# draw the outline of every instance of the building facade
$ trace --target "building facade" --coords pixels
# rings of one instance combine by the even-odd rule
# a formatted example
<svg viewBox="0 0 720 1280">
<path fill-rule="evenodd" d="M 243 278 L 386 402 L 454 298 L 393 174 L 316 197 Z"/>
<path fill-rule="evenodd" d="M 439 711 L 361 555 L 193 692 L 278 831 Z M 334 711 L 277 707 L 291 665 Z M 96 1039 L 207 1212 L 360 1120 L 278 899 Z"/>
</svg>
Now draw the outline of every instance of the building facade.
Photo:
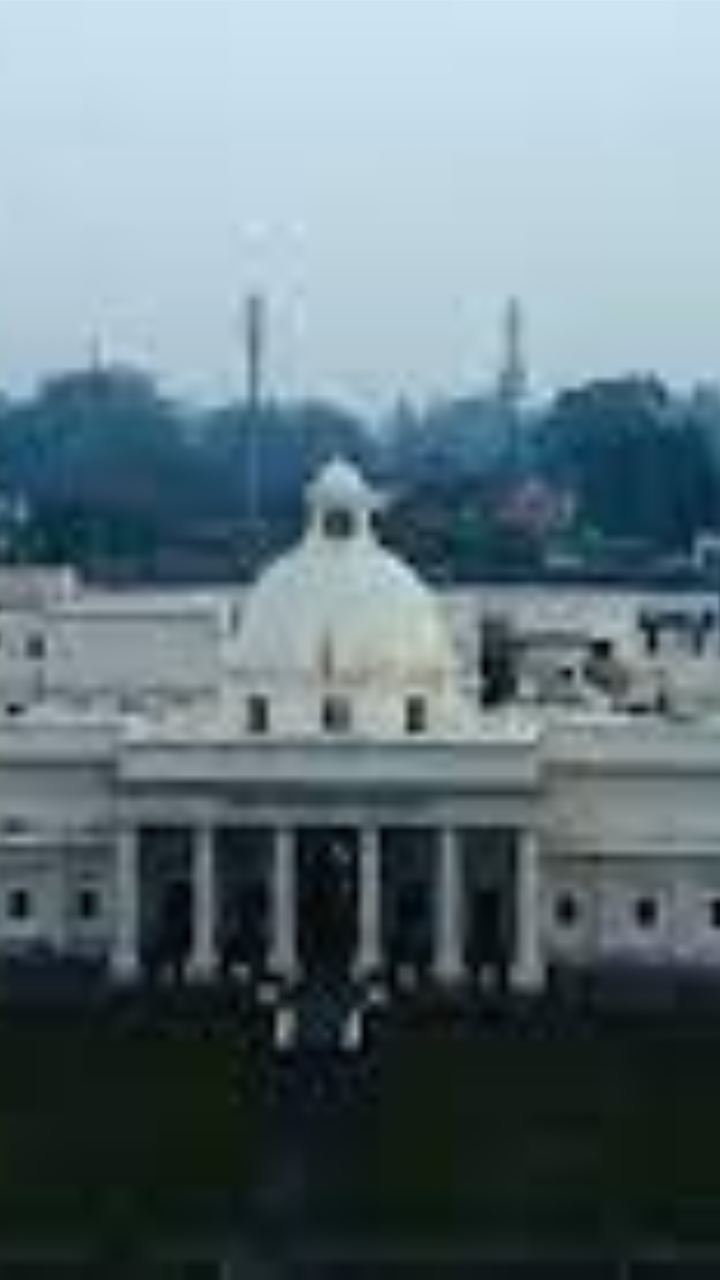
<svg viewBox="0 0 720 1280">
<path fill-rule="evenodd" d="M 505 987 L 540 992 L 553 972 L 599 969 L 676 971 L 720 980 L 720 726 L 713 709 L 720 668 L 717 657 L 696 652 L 687 706 L 665 696 L 682 661 L 645 653 L 630 623 L 623 699 L 614 686 L 573 685 L 573 697 L 549 698 L 535 653 L 535 683 L 498 708 L 482 705 L 478 658 L 454 643 L 452 619 L 441 601 L 379 542 L 374 527 L 376 497 L 353 468 L 337 461 L 326 468 L 308 493 L 308 527 L 301 541 L 266 571 L 250 592 L 90 599 L 68 587 L 0 605 L 0 647 L 6 677 L 0 719 L 0 956 L 8 973 L 28 965 L 76 965 L 109 983 L 237 981 L 286 1001 L 309 985 L 331 982 L 389 997 L 405 984 L 431 984 L 434 989 Z M 568 645 L 575 653 L 584 619 L 571 610 Z M 655 695 L 637 705 L 631 691 L 651 681 Z M 624 634 L 613 611 L 613 638 Z"/>
</svg>

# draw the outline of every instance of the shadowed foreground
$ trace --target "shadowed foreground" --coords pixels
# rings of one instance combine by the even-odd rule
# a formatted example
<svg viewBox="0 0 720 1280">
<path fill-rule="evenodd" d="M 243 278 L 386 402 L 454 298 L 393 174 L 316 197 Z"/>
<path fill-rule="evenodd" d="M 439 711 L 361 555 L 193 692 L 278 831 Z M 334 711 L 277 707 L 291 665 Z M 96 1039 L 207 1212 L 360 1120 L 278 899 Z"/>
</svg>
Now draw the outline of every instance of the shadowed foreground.
<svg viewBox="0 0 720 1280">
<path fill-rule="evenodd" d="M 0 1018 L 0 1246 L 10 1251 L 19 1241 L 59 1248 L 63 1242 L 85 1241 L 116 1256 L 143 1240 L 248 1239 L 270 1255 L 280 1242 L 344 1238 L 363 1245 L 413 1240 L 419 1249 L 490 1247 L 509 1241 L 539 1249 L 559 1243 L 601 1252 L 649 1241 L 720 1242 L 720 1010 L 657 1014 L 553 1012 L 540 1008 L 450 1017 L 417 1011 L 376 1030 L 368 1053 L 348 1063 L 309 1056 L 279 1061 L 241 1027 L 241 1013 L 224 1001 L 196 998 L 151 1005 L 137 1001 L 93 1008 L 45 1006 L 6 1009 Z"/>
</svg>

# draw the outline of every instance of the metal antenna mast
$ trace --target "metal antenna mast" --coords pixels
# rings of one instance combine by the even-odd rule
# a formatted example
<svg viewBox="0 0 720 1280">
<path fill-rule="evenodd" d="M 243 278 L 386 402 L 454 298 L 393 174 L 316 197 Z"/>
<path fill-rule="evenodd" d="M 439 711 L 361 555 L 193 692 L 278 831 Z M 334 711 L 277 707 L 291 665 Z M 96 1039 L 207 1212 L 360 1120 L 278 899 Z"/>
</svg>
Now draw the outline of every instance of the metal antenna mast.
<svg viewBox="0 0 720 1280">
<path fill-rule="evenodd" d="M 522 443 L 521 436 L 521 414 L 529 382 L 525 345 L 525 328 L 524 317 L 520 301 L 514 297 L 508 301 L 503 316 L 501 357 L 497 387 L 497 399 L 506 419 L 508 432 L 508 451 L 510 466 L 514 472 L 519 468 Z"/>
<path fill-rule="evenodd" d="M 507 303 L 503 317 L 501 361 L 498 382 L 498 395 L 503 405 L 515 413 L 520 408 L 527 392 L 528 382 L 528 373 L 525 346 L 525 321 L 520 301 L 516 298 L 511 298 Z"/>
<path fill-rule="evenodd" d="M 257 532 L 261 515 L 260 504 L 260 445 L 259 434 L 265 399 L 266 325 L 267 319 L 265 299 L 258 293 L 252 293 L 246 298 L 243 316 L 243 333 L 245 364 L 245 396 L 244 409 L 246 437 L 246 515 L 251 536 Z"/>
</svg>

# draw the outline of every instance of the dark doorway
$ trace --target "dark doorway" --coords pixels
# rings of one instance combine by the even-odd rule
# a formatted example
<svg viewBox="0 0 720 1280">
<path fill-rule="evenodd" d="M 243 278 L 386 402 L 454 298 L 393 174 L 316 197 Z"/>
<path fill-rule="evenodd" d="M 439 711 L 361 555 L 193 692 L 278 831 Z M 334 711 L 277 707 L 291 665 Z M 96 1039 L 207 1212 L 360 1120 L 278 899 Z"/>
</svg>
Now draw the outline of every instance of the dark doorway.
<svg viewBox="0 0 720 1280">
<path fill-rule="evenodd" d="M 427 880 L 418 879 L 399 884 L 396 889 L 391 924 L 389 931 L 388 946 L 393 971 L 409 968 L 418 976 L 428 972 L 432 964 L 434 921 L 432 889 Z"/>
<path fill-rule="evenodd" d="M 221 944 L 221 960 L 223 972 L 228 976 L 235 971 L 244 969 L 253 974 L 260 974 L 266 967 L 269 944 L 269 888 L 266 880 L 257 879 L 237 883 L 228 893 L 224 905 Z"/>
<path fill-rule="evenodd" d="M 298 898 L 299 942 L 301 963 L 307 976 L 332 981 L 349 976 L 357 947 L 357 852 L 354 840 L 345 833 L 309 833 L 300 843 Z"/>
<path fill-rule="evenodd" d="M 471 969 L 479 975 L 490 975 L 500 984 L 504 984 L 508 976 L 509 933 L 504 893 L 499 886 L 482 886 L 474 889 L 470 894 L 468 908 L 467 935 L 468 958 Z"/>
<path fill-rule="evenodd" d="M 192 891 L 188 879 L 175 879 L 166 884 L 159 898 L 156 917 L 149 942 L 146 965 L 152 977 L 167 974 L 179 981 L 184 977 L 191 944 L 192 922 Z"/>
</svg>

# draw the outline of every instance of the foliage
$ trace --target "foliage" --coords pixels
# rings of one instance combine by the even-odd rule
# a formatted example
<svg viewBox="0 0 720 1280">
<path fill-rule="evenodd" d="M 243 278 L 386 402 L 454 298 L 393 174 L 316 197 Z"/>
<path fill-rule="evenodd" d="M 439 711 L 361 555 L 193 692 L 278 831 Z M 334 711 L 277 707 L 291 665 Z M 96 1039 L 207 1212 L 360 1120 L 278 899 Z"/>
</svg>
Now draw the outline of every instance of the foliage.
<svg viewBox="0 0 720 1280">
<path fill-rule="evenodd" d="M 490 397 L 466 397 L 437 402 L 422 410 L 403 403 L 380 425 L 329 402 L 267 403 L 256 410 L 230 403 L 210 410 L 170 401 L 147 373 L 122 366 L 105 366 L 48 378 L 24 401 L 0 395 L 0 555 L 76 563 L 86 574 L 103 577 L 234 576 L 242 560 L 251 568 L 258 557 L 283 544 L 300 523 L 303 485 L 322 462 L 339 453 L 357 461 L 393 498 L 385 529 L 394 543 L 435 577 L 467 579 L 488 574 L 541 575 L 556 545 L 587 569 L 597 565 L 646 568 L 666 556 L 688 556 L 697 534 L 715 526 L 720 505 L 720 397 L 705 388 L 686 398 L 671 394 L 656 378 L 634 376 L 565 390 L 546 409 L 514 416 Z"/>
<path fill-rule="evenodd" d="M 660 382 L 650 378 L 631 378 L 610 382 L 601 382 L 560 395 L 544 421 L 541 436 L 547 473 L 576 494 L 582 527 L 599 531 L 607 539 L 625 539 L 663 550 L 689 549 L 698 531 L 715 523 L 718 503 L 718 476 L 706 430 L 688 407 L 673 400 Z"/>
</svg>

